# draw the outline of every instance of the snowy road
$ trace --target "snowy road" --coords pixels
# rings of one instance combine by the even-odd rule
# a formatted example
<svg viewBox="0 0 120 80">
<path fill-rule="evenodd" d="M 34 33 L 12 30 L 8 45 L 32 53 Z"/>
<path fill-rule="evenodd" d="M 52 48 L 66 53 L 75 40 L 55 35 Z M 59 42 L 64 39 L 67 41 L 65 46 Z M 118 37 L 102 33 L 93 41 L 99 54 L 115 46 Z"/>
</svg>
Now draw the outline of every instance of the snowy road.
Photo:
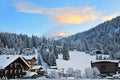
<svg viewBox="0 0 120 80">
<path fill-rule="evenodd" d="M 36 51 L 38 50 L 35 50 L 35 55 L 38 56 L 39 56 L 43 69 L 45 70 L 50 68 L 48 64 L 44 61 L 41 54 Z"/>
</svg>

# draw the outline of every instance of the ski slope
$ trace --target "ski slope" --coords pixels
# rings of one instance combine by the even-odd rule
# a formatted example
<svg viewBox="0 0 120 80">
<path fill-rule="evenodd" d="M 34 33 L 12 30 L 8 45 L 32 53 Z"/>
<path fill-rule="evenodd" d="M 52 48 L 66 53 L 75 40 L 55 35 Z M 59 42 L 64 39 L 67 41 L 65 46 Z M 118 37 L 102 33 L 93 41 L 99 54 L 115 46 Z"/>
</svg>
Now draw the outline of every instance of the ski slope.
<svg viewBox="0 0 120 80">
<path fill-rule="evenodd" d="M 79 69 L 83 72 L 81 73 L 84 73 L 85 68 L 90 67 L 91 67 L 91 63 L 90 65 L 92 59 L 93 61 L 95 58 L 95 56 L 90 56 L 89 54 L 85 54 L 85 52 L 81 52 L 74 50 L 76 51 L 71 51 L 69 52 L 70 56 L 70 60 L 68 61 L 62 59 L 62 55 L 59 55 L 59 59 L 57 59 L 57 65 L 58 69 L 60 69 L 64 68 L 64 71 L 68 70 L 67 69 L 71 67 L 75 70 L 75 69 Z"/>
</svg>

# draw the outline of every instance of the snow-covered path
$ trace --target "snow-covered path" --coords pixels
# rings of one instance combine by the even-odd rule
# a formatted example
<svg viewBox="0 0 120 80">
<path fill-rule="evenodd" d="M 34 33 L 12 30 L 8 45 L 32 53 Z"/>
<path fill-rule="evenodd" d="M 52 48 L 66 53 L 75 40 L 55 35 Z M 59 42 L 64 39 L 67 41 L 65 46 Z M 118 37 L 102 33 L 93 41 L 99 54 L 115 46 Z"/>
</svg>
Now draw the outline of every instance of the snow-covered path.
<svg viewBox="0 0 120 80">
<path fill-rule="evenodd" d="M 44 61 L 41 54 L 36 51 L 38 50 L 35 50 L 35 54 L 37 58 L 39 54 L 39 56 L 43 69 L 45 70 L 50 68 L 48 64 Z"/>
<path fill-rule="evenodd" d="M 90 65 L 91 61 L 91 60 L 95 59 L 95 56 L 90 56 L 89 54 L 85 54 L 84 52 L 75 51 L 71 51 L 69 52 L 70 56 L 70 60 L 68 61 L 63 60 L 61 56 L 62 55 L 59 55 L 59 59 L 57 59 L 57 63 L 58 69 L 64 68 L 65 72 L 69 67 L 72 67 L 74 69 L 80 69 L 82 72 L 83 73 L 85 69 L 85 68 L 90 67 L 91 67 L 91 63 Z"/>
</svg>

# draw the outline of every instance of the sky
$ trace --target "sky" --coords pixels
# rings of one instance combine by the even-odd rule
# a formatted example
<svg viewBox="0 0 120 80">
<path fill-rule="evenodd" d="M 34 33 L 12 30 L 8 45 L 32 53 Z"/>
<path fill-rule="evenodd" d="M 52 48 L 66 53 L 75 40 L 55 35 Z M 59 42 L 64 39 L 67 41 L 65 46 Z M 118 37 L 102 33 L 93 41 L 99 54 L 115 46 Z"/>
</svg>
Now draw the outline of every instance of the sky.
<svg viewBox="0 0 120 80">
<path fill-rule="evenodd" d="M 33 35 L 50 37 L 61 36 L 66 37 L 77 33 L 86 31 L 92 28 L 105 21 L 110 20 L 115 17 L 120 15 L 120 0 L 0 0 L 0 32 L 7 32 L 20 34 L 20 33 L 29 35 L 30 37 L 33 33 Z"/>
</svg>

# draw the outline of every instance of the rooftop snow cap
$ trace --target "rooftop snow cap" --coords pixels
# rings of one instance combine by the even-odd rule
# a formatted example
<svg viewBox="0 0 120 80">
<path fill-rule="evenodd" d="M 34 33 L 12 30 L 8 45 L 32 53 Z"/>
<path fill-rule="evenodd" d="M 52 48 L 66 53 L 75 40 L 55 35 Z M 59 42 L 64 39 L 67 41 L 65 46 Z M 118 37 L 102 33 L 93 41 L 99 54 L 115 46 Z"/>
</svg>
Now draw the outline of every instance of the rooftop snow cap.
<svg viewBox="0 0 120 80">
<path fill-rule="evenodd" d="M 17 59 L 20 58 L 24 61 L 27 66 L 29 66 L 27 62 L 21 57 L 18 55 L 0 55 L 0 69 L 3 69 L 13 62 Z"/>
</svg>

